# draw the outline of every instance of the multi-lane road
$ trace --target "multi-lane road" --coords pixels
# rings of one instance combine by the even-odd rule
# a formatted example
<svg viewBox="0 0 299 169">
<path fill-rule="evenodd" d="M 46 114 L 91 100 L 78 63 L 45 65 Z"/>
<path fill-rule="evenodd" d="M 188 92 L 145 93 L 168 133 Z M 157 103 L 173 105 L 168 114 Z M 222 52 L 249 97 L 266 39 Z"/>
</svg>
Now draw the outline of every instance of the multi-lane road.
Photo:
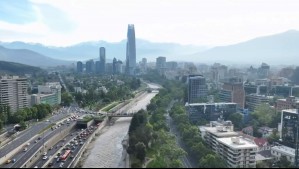
<svg viewBox="0 0 299 169">
<path fill-rule="evenodd" d="M 51 124 L 50 122 L 54 123 L 62 119 L 67 117 L 70 114 L 66 112 L 63 113 L 57 114 L 49 118 L 49 122 L 46 121 L 40 122 L 34 125 L 33 126 L 22 133 L 15 139 L 5 146 L 1 148 L 0 153 L 0 158 L 4 157 L 5 156 L 10 152 L 14 150 L 14 149 L 18 147 L 22 144 L 26 142 L 30 139 L 36 135 L 45 128 Z"/>
</svg>

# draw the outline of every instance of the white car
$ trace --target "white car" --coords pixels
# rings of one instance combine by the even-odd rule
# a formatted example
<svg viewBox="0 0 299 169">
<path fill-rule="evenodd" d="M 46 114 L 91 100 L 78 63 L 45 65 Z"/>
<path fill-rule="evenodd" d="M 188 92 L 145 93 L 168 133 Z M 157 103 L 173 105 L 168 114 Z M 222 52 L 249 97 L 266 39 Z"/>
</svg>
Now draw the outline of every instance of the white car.
<svg viewBox="0 0 299 169">
<path fill-rule="evenodd" d="M 44 155 L 43 160 L 45 160 L 49 157 L 47 156 L 45 156 Z"/>
</svg>

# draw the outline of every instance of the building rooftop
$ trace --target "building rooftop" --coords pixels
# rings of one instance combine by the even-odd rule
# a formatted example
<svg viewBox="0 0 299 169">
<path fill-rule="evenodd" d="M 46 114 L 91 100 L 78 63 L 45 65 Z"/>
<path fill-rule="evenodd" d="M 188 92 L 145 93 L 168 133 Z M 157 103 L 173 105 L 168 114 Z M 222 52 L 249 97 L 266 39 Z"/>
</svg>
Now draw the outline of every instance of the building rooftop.
<svg viewBox="0 0 299 169">
<path fill-rule="evenodd" d="M 282 111 L 282 112 L 286 112 L 290 113 L 297 114 L 297 109 L 285 109 L 283 110 Z"/>
<path fill-rule="evenodd" d="M 230 103 L 225 102 L 211 103 L 190 103 L 190 105 L 187 101 L 185 105 L 186 106 L 197 106 L 212 105 L 224 105 L 237 104 L 232 102 Z"/>
<path fill-rule="evenodd" d="M 230 130 L 230 129 L 225 128 L 222 126 L 219 126 L 215 127 L 203 127 L 201 131 L 203 130 L 207 132 L 209 132 L 217 136 L 218 137 L 225 137 L 234 136 L 238 136 L 238 133 Z"/>
<path fill-rule="evenodd" d="M 295 149 L 285 146 L 281 145 L 279 146 L 277 146 L 271 147 L 271 150 L 277 151 L 283 153 L 281 154 L 286 154 L 290 156 L 295 157 Z"/>
<path fill-rule="evenodd" d="M 233 149 L 245 149 L 254 148 L 258 148 L 258 146 L 257 145 L 246 140 L 242 138 L 238 137 L 230 137 L 226 138 L 217 138 L 217 141 L 228 146 L 229 147 Z"/>
</svg>

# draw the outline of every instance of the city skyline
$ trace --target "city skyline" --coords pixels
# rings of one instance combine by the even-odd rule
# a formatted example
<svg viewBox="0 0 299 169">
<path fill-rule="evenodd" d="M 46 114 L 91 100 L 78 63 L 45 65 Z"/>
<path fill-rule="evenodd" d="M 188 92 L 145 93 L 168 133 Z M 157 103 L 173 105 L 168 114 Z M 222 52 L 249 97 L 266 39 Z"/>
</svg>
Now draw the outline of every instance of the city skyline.
<svg viewBox="0 0 299 169">
<path fill-rule="evenodd" d="M 14 41 L 19 41 L 39 43 L 52 46 L 68 46 L 82 42 L 87 41 L 101 40 L 111 42 L 118 42 L 125 39 L 125 25 L 132 22 L 138 29 L 138 37 L 144 39 L 154 42 L 168 42 L 177 43 L 185 45 L 189 44 L 196 45 L 213 46 L 234 44 L 255 38 L 283 32 L 292 29 L 299 30 L 298 13 L 299 2 L 291 0 L 287 1 L 278 0 L 269 2 L 252 0 L 239 2 L 235 1 L 197 1 L 192 0 L 182 1 L 143 1 L 129 0 L 125 2 L 116 0 L 104 1 L 72 1 L 73 3 L 66 1 L 30 0 L 18 1 L 8 1 L 4 0 L 0 2 L 1 7 L 0 12 L 0 35 L 1 41 L 9 42 Z"/>
</svg>

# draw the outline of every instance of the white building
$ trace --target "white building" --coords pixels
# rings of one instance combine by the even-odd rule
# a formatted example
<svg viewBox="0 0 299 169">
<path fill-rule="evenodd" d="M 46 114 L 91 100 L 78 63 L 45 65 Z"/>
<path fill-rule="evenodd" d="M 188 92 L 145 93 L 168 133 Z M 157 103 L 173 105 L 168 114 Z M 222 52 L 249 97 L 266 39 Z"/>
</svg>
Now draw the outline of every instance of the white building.
<svg viewBox="0 0 299 169">
<path fill-rule="evenodd" d="M 275 159 L 276 160 L 280 160 L 281 155 L 282 156 L 286 156 L 287 160 L 294 164 L 295 160 L 295 149 L 281 145 L 279 146 L 277 146 L 271 147 L 271 154 Z"/>
<path fill-rule="evenodd" d="M 213 125 L 211 121 L 210 126 L 201 126 L 199 127 L 200 131 L 200 135 L 208 145 L 212 148 L 214 152 L 217 152 L 218 147 L 217 149 L 218 144 L 216 139 L 219 138 L 224 138 L 229 137 L 238 136 L 238 133 L 233 131 L 233 125 L 225 125 L 227 126 L 222 125 L 212 126 Z"/>
<path fill-rule="evenodd" d="M 49 82 L 44 85 L 38 85 L 38 94 L 55 94 L 55 96 L 57 99 L 57 104 L 60 104 L 61 102 L 61 86 L 59 82 Z"/>
<path fill-rule="evenodd" d="M 258 147 L 258 146 L 242 138 L 238 137 L 231 137 L 227 138 L 218 138 L 216 139 L 218 144 L 217 149 L 218 147 L 217 151 L 221 158 L 225 160 L 230 168 L 255 168 L 256 166 L 256 159 L 255 159 Z"/>
<path fill-rule="evenodd" d="M 21 78 L 17 76 L 2 76 L 0 79 L 0 103 L 3 105 L 7 105 L 9 106 L 11 111 L 14 112 L 15 112 L 19 109 L 21 109 L 29 106 L 28 101 L 28 96 L 27 91 L 28 87 L 28 83 L 26 78 Z"/>
</svg>

